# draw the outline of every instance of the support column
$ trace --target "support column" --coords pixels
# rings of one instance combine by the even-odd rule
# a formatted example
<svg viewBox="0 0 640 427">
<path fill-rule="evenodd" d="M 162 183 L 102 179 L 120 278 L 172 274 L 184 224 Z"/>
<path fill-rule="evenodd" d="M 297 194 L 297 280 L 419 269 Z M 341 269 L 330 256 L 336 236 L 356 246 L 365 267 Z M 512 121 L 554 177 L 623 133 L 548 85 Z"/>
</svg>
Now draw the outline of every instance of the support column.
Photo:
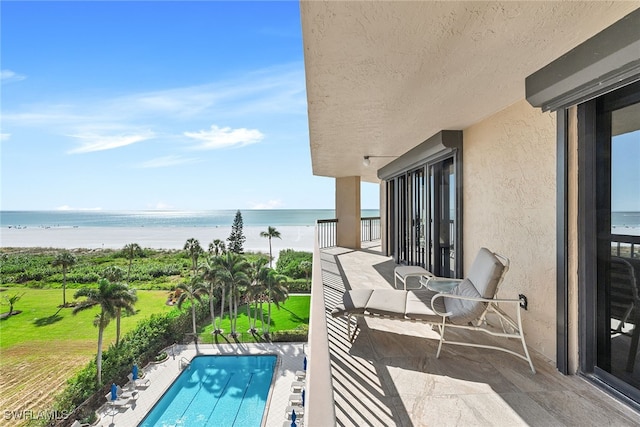
<svg viewBox="0 0 640 427">
<path fill-rule="evenodd" d="M 336 178 L 336 217 L 338 220 L 336 234 L 337 232 L 337 245 L 341 247 L 356 249 L 361 249 L 361 212 L 360 179 L 359 175 L 349 177 Z"/>
</svg>

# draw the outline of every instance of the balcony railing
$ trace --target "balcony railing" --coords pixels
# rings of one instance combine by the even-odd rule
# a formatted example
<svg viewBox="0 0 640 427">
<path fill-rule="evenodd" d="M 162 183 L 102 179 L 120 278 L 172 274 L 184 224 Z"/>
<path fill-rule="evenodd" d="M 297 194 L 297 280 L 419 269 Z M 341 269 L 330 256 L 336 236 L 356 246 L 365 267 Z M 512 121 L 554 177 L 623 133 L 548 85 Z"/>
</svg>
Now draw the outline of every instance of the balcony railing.
<svg viewBox="0 0 640 427">
<path fill-rule="evenodd" d="M 325 248 L 332 247 L 336 246 L 337 242 L 337 219 L 321 219 L 317 221 L 316 229 L 317 227 L 317 240 L 320 249 Z"/>
<path fill-rule="evenodd" d="M 632 235 L 624 235 L 612 234 L 611 237 L 612 255 L 636 259 L 640 259 L 640 236 Z"/>
<path fill-rule="evenodd" d="M 316 221 L 318 244 L 320 249 L 334 247 L 337 245 L 337 227 L 338 219 L 322 219 Z M 380 223 L 380 217 L 363 217 L 361 220 L 361 241 L 365 242 L 378 240 L 381 238 Z"/>
<path fill-rule="evenodd" d="M 365 242 L 372 241 L 380 239 L 380 217 L 362 217 L 361 220 L 361 241 Z"/>
</svg>

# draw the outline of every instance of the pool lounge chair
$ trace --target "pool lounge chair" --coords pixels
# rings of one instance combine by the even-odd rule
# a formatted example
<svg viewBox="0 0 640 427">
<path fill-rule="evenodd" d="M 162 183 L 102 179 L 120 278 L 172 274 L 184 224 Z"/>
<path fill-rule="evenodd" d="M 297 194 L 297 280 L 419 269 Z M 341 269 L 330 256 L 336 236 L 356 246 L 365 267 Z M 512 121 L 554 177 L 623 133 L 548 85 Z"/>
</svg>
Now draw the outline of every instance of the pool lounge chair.
<svg viewBox="0 0 640 427">
<path fill-rule="evenodd" d="M 126 397 L 120 398 L 119 396 L 116 400 L 112 400 L 111 392 L 110 392 L 105 395 L 108 405 L 115 409 L 126 408 L 129 403 L 135 398 L 131 397 Z"/>
<path fill-rule="evenodd" d="M 116 389 L 117 390 L 116 392 L 119 399 L 137 399 L 138 395 L 138 392 L 134 390 L 132 391 L 126 391 L 121 387 L 118 385 Z"/>
<path fill-rule="evenodd" d="M 149 386 L 151 381 L 147 378 L 139 378 L 134 381 L 133 379 L 133 375 L 130 373 L 128 374 L 129 384 L 133 384 L 133 388 L 145 388 Z"/>
<path fill-rule="evenodd" d="M 345 315 L 347 319 L 347 333 L 350 341 L 354 341 L 356 330 L 351 334 L 351 318 L 355 316 L 366 317 L 379 317 L 397 320 L 426 323 L 438 327 L 440 338 L 436 358 L 439 358 L 443 344 L 449 344 L 501 350 L 516 356 L 528 362 L 533 374 L 535 370 L 527 348 L 523 331 L 519 299 L 497 299 L 497 293 L 509 266 L 509 259 L 482 247 L 476 257 L 466 278 L 458 281 L 456 286 L 448 292 L 439 292 L 428 288 L 430 280 L 437 284 L 440 278 L 427 278 L 425 289 L 409 290 L 383 289 L 360 289 L 347 291 L 343 295 L 343 303 L 333 309 L 332 316 L 337 317 Z M 464 341 L 449 341 L 444 337 L 448 328 L 456 328 L 482 332 L 496 337 L 515 338 L 522 342 L 523 354 L 501 346 Z M 510 305 L 517 315 L 515 321 L 501 309 L 500 305 L 506 306 Z M 500 329 L 493 328 L 487 321 L 488 316 L 497 318 Z"/>
</svg>

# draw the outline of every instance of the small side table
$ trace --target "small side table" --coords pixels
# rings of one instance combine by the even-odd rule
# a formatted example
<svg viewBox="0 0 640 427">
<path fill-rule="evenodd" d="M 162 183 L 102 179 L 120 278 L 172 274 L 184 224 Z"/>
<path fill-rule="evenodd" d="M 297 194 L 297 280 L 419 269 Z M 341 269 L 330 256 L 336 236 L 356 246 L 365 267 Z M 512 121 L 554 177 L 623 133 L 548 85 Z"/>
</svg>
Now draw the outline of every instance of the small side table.
<svg viewBox="0 0 640 427">
<path fill-rule="evenodd" d="M 463 279 L 446 278 L 438 277 L 423 277 L 421 280 L 421 284 L 428 289 L 440 293 L 449 293 L 454 290 Z"/>
</svg>

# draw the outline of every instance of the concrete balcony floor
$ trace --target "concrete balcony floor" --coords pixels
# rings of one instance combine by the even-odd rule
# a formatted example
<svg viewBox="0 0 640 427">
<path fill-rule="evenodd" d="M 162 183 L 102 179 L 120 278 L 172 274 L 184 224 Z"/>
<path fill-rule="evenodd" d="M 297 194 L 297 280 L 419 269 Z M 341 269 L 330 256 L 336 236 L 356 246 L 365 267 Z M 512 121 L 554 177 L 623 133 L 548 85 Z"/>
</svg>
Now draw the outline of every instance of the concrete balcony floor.
<svg viewBox="0 0 640 427">
<path fill-rule="evenodd" d="M 329 313 L 340 300 L 345 289 L 393 287 L 393 260 L 382 255 L 374 243 L 367 248 L 357 251 L 341 248 L 321 250 L 323 283 L 328 326 L 330 357 L 337 426 L 346 426 L 626 426 L 640 426 L 640 415 L 578 376 L 565 376 L 559 373 L 552 362 L 534 351 L 532 355 L 537 372 L 533 374 L 525 361 L 499 351 L 456 346 L 445 346 L 439 359 L 435 357 L 437 346 L 436 333 L 424 324 L 380 319 L 358 319 L 359 331 L 353 343 L 348 342 L 346 318 L 332 318 Z M 471 333 L 468 337 L 487 339 L 483 334 Z M 514 342 L 514 349 L 518 349 L 520 342 Z"/>
</svg>

